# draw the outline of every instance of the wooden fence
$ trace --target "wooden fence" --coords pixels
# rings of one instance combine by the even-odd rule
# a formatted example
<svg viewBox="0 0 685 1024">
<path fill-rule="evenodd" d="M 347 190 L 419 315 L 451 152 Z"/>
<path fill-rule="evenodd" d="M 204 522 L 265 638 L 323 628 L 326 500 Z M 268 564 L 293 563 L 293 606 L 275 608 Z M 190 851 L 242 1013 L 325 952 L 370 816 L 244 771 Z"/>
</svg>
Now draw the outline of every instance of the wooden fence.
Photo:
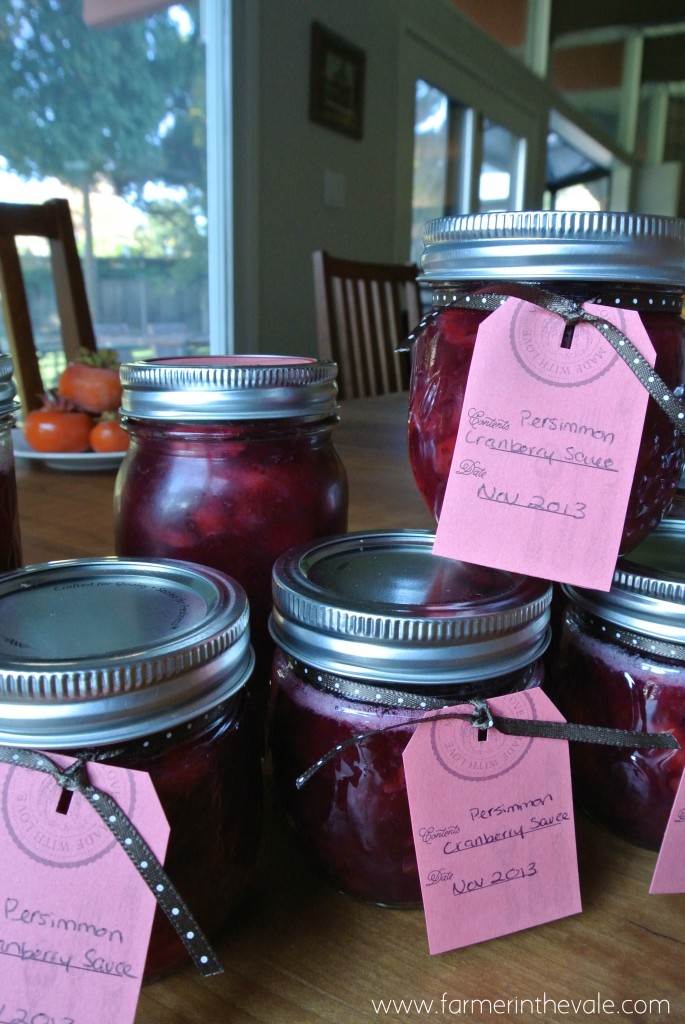
<svg viewBox="0 0 685 1024">
<path fill-rule="evenodd" d="M 122 360 L 202 353 L 208 350 L 207 300 L 207 283 L 177 261 L 130 259 L 97 260 L 95 296 L 89 296 L 99 347 L 116 348 Z M 65 363 L 48 257 L 24 256 L 22 260 L 34 333 L 41 363 L 41 371 L 46 388 L 53 387 Z M 4 317 L 0 315 L 0 351 L 8 352 L 8 345 Z"/>
</svg>

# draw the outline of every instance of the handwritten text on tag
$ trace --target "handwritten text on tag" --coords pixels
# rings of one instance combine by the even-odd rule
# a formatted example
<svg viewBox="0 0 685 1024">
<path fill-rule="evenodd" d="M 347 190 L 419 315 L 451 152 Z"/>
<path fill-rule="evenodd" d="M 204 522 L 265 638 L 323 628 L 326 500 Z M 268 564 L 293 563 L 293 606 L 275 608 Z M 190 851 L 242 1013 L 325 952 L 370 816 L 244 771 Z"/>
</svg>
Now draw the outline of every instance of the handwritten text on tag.
<svg viewBox="0 0 685 1024">
<path fill-rule="evenodd" d="M 569 348 L 564 341 L 565 324 L 560 317 L 519 299 L 509 299 L 480 325 L 469 374 L 458 435 L 434 547 L 435 553 L 480 564 L 597 589 L 609 590 L 618 552 L 648 398 L 647 391 L 598 330 L 588 324 L 576 324 Z M 615 323 L 653 366 L 656 355 L 637 313 L 588 304 L 583 308 Z"/>
<path fill-rule="evenodd" d="M 126 853 L 81 793 L 62 790 L 52 777 L 41 772 L 1 764 L 0 785 L 3 824 L 0 830 L 0 955 L 2 1020 L 52 1021 L 67 1024 L 129 1024 L 135 1016 L 156 901 Z M 91 784 L 113 797 L 162 862 L 165 854 L 169 828 L 148 774 L 90 762 L 87 767 Z M 74 759 L 50 753 L 49 758 L 64 768 Z"/>
<path fill-rule="evenodd" d="M 492 728 L 481 734 L 469 721 L 456 719 L 431 722 L 416 729 L 403 755 L 430 953 L 441 953 L 581 912 L 568 751 L 567 741 L 506 735 Z M 492 713 L 508 717 L 564 721 L 542 690 L 531 690 L 488 701 Z"/>
</svg>

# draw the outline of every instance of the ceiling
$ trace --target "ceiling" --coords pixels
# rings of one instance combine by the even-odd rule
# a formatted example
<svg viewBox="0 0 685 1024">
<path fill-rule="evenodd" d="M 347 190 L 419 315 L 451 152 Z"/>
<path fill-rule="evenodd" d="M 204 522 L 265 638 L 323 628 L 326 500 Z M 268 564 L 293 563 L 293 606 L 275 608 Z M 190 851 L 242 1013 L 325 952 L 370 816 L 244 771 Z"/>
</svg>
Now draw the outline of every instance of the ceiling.
<svg viewBox="0 0 685 1024">
<path fill-rule="evenodd" d="M 599 126 L 602 131 L 616 140 L 622 95 L 621 89 L 627 38 L 638 38 L 641 46 L 640 97 L 645 105 L 656 91 L 668 95 L 668 115 L 663 159 L 685 159 L 685 0 L 551 0 L 549 70 L 550 82 Z M 510 51 L 523 57 L 526 32 L 527 0 L 451 0 L 459 9 Z M 633 149 L 639 157 L 644 143 L 638 131 Z"/>
<path fill-rule="evenodd" d="M 550 43 L 553 52 L 620 43 L 631 33 L 639 33 L 644 36 L 643 82 L 685 82 L 685 59 L 683 52 L 685 41 L 685 0 L 551 0 Z M 522 51 L 525 39 L 527 0 L 452 0 L 453 4 L 507 48 Z"/>
<path fill-rule="evenodd" d="M 685 59 L 683 49 L 685 42 L 685 2 L 680 0 L 578 0 L 553 0 L 550 29 L 551 44 L 554 50 L 621 43 L 629 33 L 641 33 L 645 39 L 642 63 L 642 82 L 681 82 L 685 80 Z"/>
<path fill-rule="evenodd" d="M 603 48 L 605 53 L 604 68 L 614 72 L 620 83 L 623 43 L 628 36 L 639 34 L 643 41 L 641 80 L 643 85 L 659 83 L 675 83 L 681 90 L 685 77 L 685 2 L 681 0 L 604 0 L 600 3 L 587 0 L 575 0 L 571 3 L 553 0 L 550 29 L 550 41 L 555 56 L 576 51 L 580 68 L 582 50 Z M 582 87 L 582 78 L 575 82 L 576 89 Z M 589 66 L 584 61 L 586 73 Z"/>
</svg>

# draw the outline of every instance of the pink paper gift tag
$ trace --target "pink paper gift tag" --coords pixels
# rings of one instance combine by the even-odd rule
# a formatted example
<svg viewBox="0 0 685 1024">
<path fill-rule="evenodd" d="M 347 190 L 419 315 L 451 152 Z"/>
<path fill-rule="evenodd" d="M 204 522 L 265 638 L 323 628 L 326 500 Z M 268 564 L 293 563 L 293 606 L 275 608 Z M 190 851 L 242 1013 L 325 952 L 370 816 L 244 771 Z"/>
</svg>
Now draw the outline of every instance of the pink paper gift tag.
<svg viewBox="0 0 685 1024">
<path fill-rule="evenodd" d="M 1 1020 L 65 1024 L 127 1024 L 134 1021 L 156 900 L 121 846 L 82 793 L 65 794 L 54 779 L 40 771 L 0 764 L 3 826 L 0 830 L 0 914 Z M 110 795 L 129 818 L 162 863 L 170 830 L 148 774 L 90 762 L 87 767 L 90 783 Z M 63 768 L 74 758 L 53 754 L 45 755 Z"/>
<path fill-rule="evenodd" d="M 681 893 L 685 892 L 685 773 L 681 778 L 660 850 L 650 888 L 650 894 Z"/>
<path fill-rule="evenodd" d="M 515 932 L 581 911 L 568 748 L 567 741 L 506 735 L 493 728 L 481 733 L 468 720 L 439 720 L 417 727 L 404 752 L 404 764 L 430 953 L 436 954 Z M 493 714 L 505 717 L 565 721 L 543 692 L 536 689 L 487 701 Z M 455 710 L 471 712 L 469 705 L 428 714 L 427 719 Z"/>
<path fill-rule="evenodd" d="M 570 347 L 562 347 L 565 324 L 559 316 L 524 301 L 510 298 L 480 325 L 466 388 L 464 405 L 434 548 L 436 554 L 589 588 L 607 590 L 611 587 L 649 394 L 595 326 L 580 323 L 575 328 Z M 652 366 L 656 355 L 637 312 L 612 309 L 587 303 L 583 308 L 610 321 L 627 336 Z"/>
</svg>

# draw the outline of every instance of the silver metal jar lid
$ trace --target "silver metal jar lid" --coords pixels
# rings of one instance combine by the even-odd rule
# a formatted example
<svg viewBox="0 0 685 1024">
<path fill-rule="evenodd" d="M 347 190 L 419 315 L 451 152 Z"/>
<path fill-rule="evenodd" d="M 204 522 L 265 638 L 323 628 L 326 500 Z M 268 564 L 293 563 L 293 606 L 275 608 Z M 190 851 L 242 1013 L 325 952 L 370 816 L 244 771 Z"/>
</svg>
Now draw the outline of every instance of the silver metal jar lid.
<svg viewBox="0 0 685 1024">
<path fill-rule="evenodd" d="M 13 363 L 11 357 L 6 354 L 0 354 L 0 415 L 4 415 L 15 412 L 18 407 L 15 398 L 17 391 L 13 379 Z"/>
<path fill-rule="evenodd" d="M 611 212 L 528 211 L 469 215 L 436 219 L 427 223 L 424 230 L 424 250 L 421 261 L 424 281 L 507 280 L 511 281 L 564 280 L 584 280 L 671 286 L 680 289 L 685 287 L 685 220 L 658 216 Z"/>
<path fill-rule="evenodd" d="M 147 420 L 207 422 L 221 420 L 243 420 L 306 417 L 316 418 L 330 416 L 337 411 L 336 363 L 332 361 L 271 355 L 257 356 L 236 356 L 163 359 L 125 363 L 119 368 L 123 388 L 122 410 L 125 415 Z"/>
<path fill-rule="evenodd" d="M 0 577 L 0 743 L 61 749 L 116 743 L 140 737 L 189 721 L 215 708 L 239 689 L 250 675 L 254 658 L 249 642 L 249 613 L 245 591 L 229 577 L 214 570 L 179 561 L 99 558 L 37 564 Z"/>
<path fill-rule="evenodd" d="M 441 686 L 461 681 L 485 679 L 511 672 L 532 662 L 549 644 L 550 584 L 511 573 L 480 567 L 433 555 L 434 535 L 423 531 L 380 531 L 343 535 L 293 549 L 277 559 L 273 572 L 273 611 L 270 625 L 273 638 L 286 652 L 308 664 L 334 674 L 373 680 L 378 683 Z"/>
<path fill-rule="evenodd" d="M 590 590 L 564 585 L 563 589 L 572 600 L 589 613 L 632 632 L 678 644 L 685 644 L 685 521 L 664 519 L 655 530 L 630 553 L 617 562 L 610 591 L 606 592 Z"/>
</svg>

